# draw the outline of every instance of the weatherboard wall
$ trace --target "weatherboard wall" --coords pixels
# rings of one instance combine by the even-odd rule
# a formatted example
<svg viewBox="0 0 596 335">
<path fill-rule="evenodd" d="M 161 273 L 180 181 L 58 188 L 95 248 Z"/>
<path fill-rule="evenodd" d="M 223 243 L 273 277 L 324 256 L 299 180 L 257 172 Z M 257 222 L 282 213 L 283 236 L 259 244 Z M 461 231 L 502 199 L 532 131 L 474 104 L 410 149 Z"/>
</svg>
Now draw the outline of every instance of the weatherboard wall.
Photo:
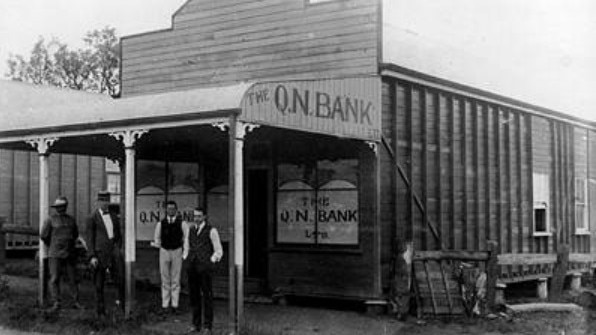
<svg viewBox="0 0 596 335">
<path fill-rule="evenodd" d="M 379 0 L 343 0 L 310 5 L 308 0 L 190 0 L 174 14 L 172 28 L 164 30 L 122 38 L 122 91 L 125 96 L 224 84 L 233 82 L 281 79 L 327 78 L 378 73 Z"/>
</svg>

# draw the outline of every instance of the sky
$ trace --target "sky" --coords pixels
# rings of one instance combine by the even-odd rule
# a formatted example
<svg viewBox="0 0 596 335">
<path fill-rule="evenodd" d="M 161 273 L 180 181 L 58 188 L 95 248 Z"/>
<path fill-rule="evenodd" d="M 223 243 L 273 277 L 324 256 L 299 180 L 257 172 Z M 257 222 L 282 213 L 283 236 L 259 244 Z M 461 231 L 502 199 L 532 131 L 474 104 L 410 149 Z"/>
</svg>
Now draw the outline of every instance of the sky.
<svg viewBox="0 0 596 335">
<path fill-rule="evenodd" d="M 596 121 L 596 1 L 590 0 L 384 0 L 385 16 L 385 38 L 384 60 L 445 79 L 465 84 L 587 119 Z M 82 47 L 82 38 L 87 31 L 108 26 L 115 27 L 120 36 L 161 29 L 170 27 L 172 15 L 186 0 L 0 0 L 0 77 L 7 71 L 6 62 L 9 53 L 27 55 L 40 35 L 48 39 L 55 37 L 73 47 Z"/>
</svg>

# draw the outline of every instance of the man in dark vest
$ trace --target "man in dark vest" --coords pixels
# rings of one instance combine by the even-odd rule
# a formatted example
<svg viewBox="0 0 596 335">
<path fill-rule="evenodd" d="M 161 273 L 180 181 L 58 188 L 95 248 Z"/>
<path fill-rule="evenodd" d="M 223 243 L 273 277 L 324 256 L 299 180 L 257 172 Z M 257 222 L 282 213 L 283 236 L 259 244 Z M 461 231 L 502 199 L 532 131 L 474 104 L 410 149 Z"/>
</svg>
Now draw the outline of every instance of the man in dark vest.
<svg viewBox="0 0 596 335">
<path fill-rule="evenodd" d="M 190 302 L 192 309 L 192 330 L 200 332 L 203 325 L 205 330 L 204 334 L 211 334 L 213 319 L 213 308 L 212 275 L 215 264 L 220 261 L 223 255 L 223 251 L 217 230 L 209 225 L 206 221 L 207 217 L 203 209 L 198 208 L 193 211 L 193 222 L 184 228 L 184 243 L 183 258 L 186 262 L 187 268 Z"/>
<path fill-rule="evenodd" d="M 105 316 L 105 307 L 104 290 L 106 275 L 106 270 L 109 270 L 111 275 L 117 286 L 119 299 L 116 301 L 116 305 L 122 310 L 124 306 L 124 288 L 123 281 L 124 265 L 122 251 L 122 237 L 119 220 L 117 215 L 109 211 L 110 193 L 106 191 L 102 191 L 98 193 L 97 202 L 97 209 L 88 217 L 86 225 L 86 241 L 90 258 L 90 265 L 94 271 L 94 280 L 96 295 L 96 311 L 98 316 Z"/>
<path fill-rule="evenodd" d="M 178 314 L 180 287 L 180 278 L 182 266 L 182 248 L 184 240 L 183 230 L 182 226 L 186 224 L 178 214 L 177 205 L 173 200 L 166 202 L 166 217 L 156 224 L 154 236 L 154 246 L 159 248 L 159 262 L 161 278 L 162 306 L 162 313 L 166 314 L 170 305 L 174 314 Z"/>
<path fill-rule="evenodd" d="M 77 257 L 75 248 L 75 244 L 79 236 L 78 228 L 74 218 L 66 213 L 68 202 L 66 198 L 61 196 L 57 198 L 52 206 L 55 210 L 57 214 L 52 215 L 44 222 L 41 234 L 41 238 L 48 247 L 48 259 L 50 273 L 49 290 L 53 304 L 51 309 L 56 312 L 60 307 L 60 279 L 66 272 L 71 289 L 73 306 L 78 309 L 82 308 L 78 300 L 79 294 L 76 271 L 76 265 Z"/>
</svg>

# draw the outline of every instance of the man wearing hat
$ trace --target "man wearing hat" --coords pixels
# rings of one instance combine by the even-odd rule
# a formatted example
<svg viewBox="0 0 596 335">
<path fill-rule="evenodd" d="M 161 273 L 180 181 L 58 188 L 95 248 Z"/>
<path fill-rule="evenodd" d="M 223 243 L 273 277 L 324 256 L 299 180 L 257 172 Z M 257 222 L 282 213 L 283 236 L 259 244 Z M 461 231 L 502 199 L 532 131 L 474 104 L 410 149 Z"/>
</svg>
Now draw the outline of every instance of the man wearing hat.
<svg viewBox="0 0 596 335">
<path fill-rule="evenodd" d="M 105 315 L 105 307 L 104 290 L 106 274 L 108 268 L 117 286 L 119 299 L 115 302 L 121 308 L 123 308 L 124 294 L 124 287 L 122 279 L 124 270 L 124 266 L 121 248 L 122 246 L 122 237 L 119 220 L 117 216 L 109 210 L 110 197 L 110 193 L 106 191 L 100 191 L 97 197 L 97 209 L 91 213 L 86 222 L 86 241 L 90 258 L 90 264 L 94 271 L 94 281 L 96 292 L 96 311 L 99 317 Z"/>
<path fill-rule="evenodd" d="M 48 247 L 48 260 L 50 276 L 49 286 L 50 296 L 53 304 L 51 308 L 54 311 L 60 309 L 60 280 L 63 274 L 67 274 L 72 295 L 73 306 L 78 309 L 82 308 L 78 300 L 78 286 L 76 272 L 76 266 L 77 256 L 75 248 L 75 244 L 79 236 L 78 228 L 74 218 L 66 213 L 68 202 L 66 197 L 59 196 L 51 207 L 54 207 L 56 213 L 50 216 L 44 223 L 40 237 Z"/>
</svg>

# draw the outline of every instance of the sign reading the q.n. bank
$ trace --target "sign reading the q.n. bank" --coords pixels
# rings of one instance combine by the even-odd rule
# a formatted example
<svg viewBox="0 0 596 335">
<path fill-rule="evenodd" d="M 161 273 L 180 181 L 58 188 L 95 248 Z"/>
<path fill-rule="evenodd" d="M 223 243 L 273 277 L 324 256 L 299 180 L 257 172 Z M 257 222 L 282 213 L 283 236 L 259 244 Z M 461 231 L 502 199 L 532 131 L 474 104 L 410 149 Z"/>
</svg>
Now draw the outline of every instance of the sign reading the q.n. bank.
<svg viewBox="0 0 596 335">
<path fill-rule="evenodd" d="M 246 122 L 325 134 L 343 137 L 375 141 L 379 141 L 381 137 L 381 77 L 365 77 L 334 79 L 290 81 L 282 82 L 258 83 L 249 88 L 243 97 L 241 120 Z"/>
</svg>

